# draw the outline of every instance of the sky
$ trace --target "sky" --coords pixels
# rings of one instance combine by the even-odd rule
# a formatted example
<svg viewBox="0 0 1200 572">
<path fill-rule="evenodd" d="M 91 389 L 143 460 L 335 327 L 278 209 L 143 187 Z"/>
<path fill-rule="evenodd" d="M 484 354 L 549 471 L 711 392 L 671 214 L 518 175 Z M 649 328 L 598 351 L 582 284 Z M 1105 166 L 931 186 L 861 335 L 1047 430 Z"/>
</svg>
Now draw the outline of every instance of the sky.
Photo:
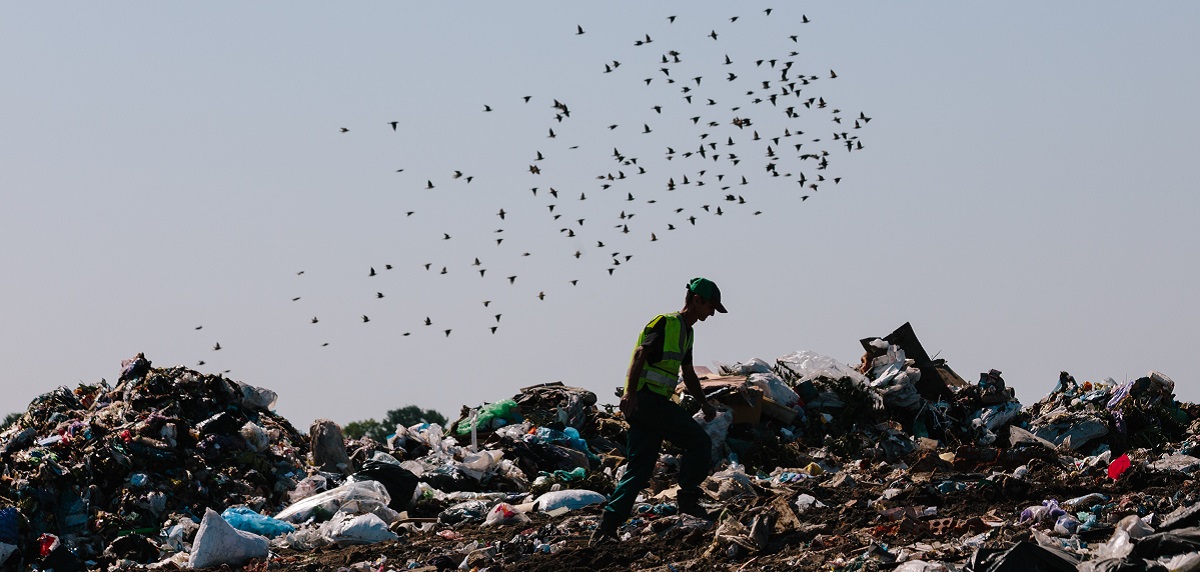
<svg viewBox="0 0 1200 572">
<path fill-rule="evenodd" d="M 1200 154 L 1195 3 L 976 3 L 716 2 L 496 3 L 471 0 L 453 3 L 1 3 L 0 8 L 0 269 L 0 412 L 22 411 L 41 392 L 118 378 L 121 360 L 142 352 L 157 366 L 181 365 L 277 391 L 277 411 L 303 430 L 317 417 L 348 423 L 412 404 L 457 419 L 459 409 L 510 398 L 526 386 L 557 381 L 595 391 L 601 403 L 615 403 L 639 329 L 655 315 L 681 309 L 687 280 L 704 275 L 719 284 L 728 310 L 696 326 L 695 365 L 767 360 L 805 349 L 857 365 L 863 339 L 911 322 L 924 347 L 970 382 L 994 367 L 1027 405 L 1049 392 L 1064 369 L 1080 380 L 1131 380 L 1155 369 L 1174 379 L 1180 400 L 1198 401 L 1195 337 L 1199 199 L 1190 170 Z"/>
</svg>

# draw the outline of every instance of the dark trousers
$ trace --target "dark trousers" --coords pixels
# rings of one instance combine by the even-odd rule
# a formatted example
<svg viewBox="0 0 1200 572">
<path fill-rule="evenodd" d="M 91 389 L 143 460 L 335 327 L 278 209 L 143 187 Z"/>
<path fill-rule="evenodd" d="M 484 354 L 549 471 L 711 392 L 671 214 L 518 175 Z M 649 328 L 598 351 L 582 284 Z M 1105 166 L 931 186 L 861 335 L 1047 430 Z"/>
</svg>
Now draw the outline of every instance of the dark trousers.
<svg viewBox="0 0 1200 572">
<path fill-rule="evenodd" d="M 700 487 L 710 468 L 712 443 L 704 428 L 679 406 L 668 398 L 647 390 L 640 390 L 638 394 L 637 412 L 629 421 L 630 426 L 627 443 L 627 471 L 606 504 L 605 510 L 614 514 L 618 522 L 622 522 L 630 516 L 638 494 L 649 482 L 654 472 L 664 438 L 684 450 L 680 463 L 679 480 L 681 491 L 699 493 Z"/>
</svg>

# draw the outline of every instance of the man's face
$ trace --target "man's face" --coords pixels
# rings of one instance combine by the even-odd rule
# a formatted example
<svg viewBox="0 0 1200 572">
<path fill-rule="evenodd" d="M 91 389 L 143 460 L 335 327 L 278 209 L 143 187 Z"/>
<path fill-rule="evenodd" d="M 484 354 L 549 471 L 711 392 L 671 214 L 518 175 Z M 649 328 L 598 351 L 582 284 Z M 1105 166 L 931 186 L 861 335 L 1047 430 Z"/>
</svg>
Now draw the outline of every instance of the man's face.
<svg viewBox="0 0 1200 572">
<path fill-rule="evenodd" d="M 696 298 L 699 302 L 699 307 L 701 311 L 698 318 L 700 321 L 704 321 L 716 312 L 716 305 L 710 301 L 700 296 L 696 296 Z"/>
</svg>

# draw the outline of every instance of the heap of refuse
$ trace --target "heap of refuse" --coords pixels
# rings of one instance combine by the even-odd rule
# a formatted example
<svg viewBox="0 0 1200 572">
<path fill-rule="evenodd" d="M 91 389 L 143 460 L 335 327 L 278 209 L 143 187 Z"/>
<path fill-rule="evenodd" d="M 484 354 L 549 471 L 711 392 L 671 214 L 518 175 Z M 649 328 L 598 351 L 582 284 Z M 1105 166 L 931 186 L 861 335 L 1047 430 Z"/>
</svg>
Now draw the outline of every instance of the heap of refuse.
<svg viewBox="0 0 1200 572">
<path fill-rule="evenodd" d="M 703 486 L 714 522 L 679 513 L 675 499 L 679 451 L 666 443 L 653 479 L 619 532 L 621 543 L 588 547 L 601 507 L 624 472 L 625 420 L 592 392 L 555 382 L 522 388 L 512 398 L 466 407 L 454 423 L 400 426 L 383 442 L 344 438 L 335 422 L 317 419 L 306 437 L 269 411 L 275 396 L 268 391 L 182 368 L 154 369 L 140 356 L 125 366 L 120 383 L 57 390 L 36 400 L 18 424 L 0 435 L 6 471 L 0 486 L 0 556 L 9 568 L 114 569 L 256 566 L 255 570 L 405 570 L 488 569 L 837 570 L 1200 570 L 1200 502 L 1194 476 L 1200 465 L 1200 407 L 1174 400 L 1174 381 L 1158 371 L 1120 385 L 1110 380 L 1076 382 L 1067 371 L 1047 383 L 1049 394 L 1025 407 L 997 370 L 988 370 L 971 383 L 925 352 L 907 323 L 887 336 L 862 339 L 864 354 L 856 367 L 807 351 L 720 365 L 700 382 L 720 413 L 710 421 L 695 417 L 712 437 L 714 466 Z M 680 403 L 696 412 L 699 404 L 681 394 Z"/>
<path fill-rule="evenodd" d="M 276 394 L 219 376 L 205 375 L 180 367 L 157 369 L 141 354 L 123 363 L 118 383 L 81 384 L 73 390 L 63 386 L 34 400 L 20 419 L 0 435 L 0 457 L 4 464 L 0 494 L 0 557 L 22 570 L 34 564 L 57 570 L 82 570 L 87 563 L 131 558 L 155 561 L 173 539 L 160 537 L 164 522 L 184 522 L 187 527 L 208 508 L 239 505 L 268 512 L 287 505 L 289 490 L 306 475 L 307 440 L 285 419 L 271 412 Z"/>
</svg>

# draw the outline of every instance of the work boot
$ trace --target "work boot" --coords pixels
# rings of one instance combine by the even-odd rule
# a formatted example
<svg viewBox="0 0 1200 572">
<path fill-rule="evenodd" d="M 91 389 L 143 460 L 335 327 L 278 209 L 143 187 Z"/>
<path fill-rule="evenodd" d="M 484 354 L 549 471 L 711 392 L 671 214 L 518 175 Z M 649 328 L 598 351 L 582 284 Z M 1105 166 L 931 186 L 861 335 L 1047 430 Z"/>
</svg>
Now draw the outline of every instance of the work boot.
<svg viewBox="0 0 1200 572">
<path fill-rule="evenodd" d="M 610 511 L 604 510 L 599 524 L 592 534 L 588 544 L 593 547 L 610 543 L 615 543 L 619 540 L 616 534 L 617 529 L 620 523 L 615 513 Z"/>
<path fill-rule="evenodd" d="M 702 494 L 698 491 L 679 491 L 677 495 L 677 503 L 679 512 L 685 514 L 705 520 L 713 521 L 713 516 L 706 511 L 699 503 L 699 499 Z"/>
</svg>

